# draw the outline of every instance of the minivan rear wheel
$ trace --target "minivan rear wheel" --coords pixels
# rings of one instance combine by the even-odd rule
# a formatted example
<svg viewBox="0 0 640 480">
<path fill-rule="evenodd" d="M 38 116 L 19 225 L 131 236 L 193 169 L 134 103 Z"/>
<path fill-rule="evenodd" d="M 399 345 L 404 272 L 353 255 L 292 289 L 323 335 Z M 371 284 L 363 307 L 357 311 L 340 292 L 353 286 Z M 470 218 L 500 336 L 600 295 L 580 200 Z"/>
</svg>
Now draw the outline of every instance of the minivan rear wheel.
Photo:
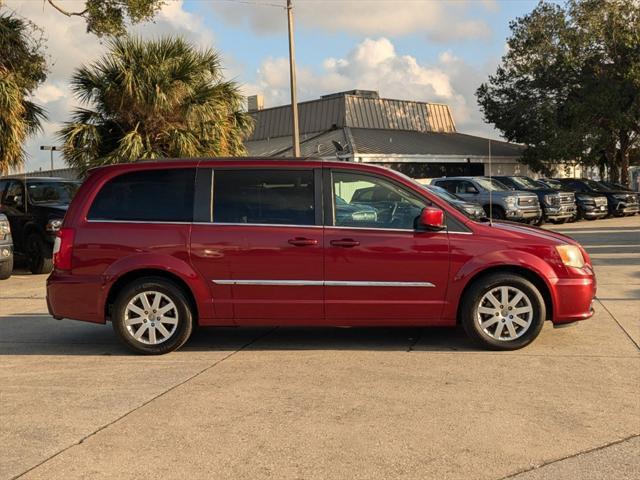
<svg viewBox="0 0 640 480">
<path fill-rule="evenodd" d="M 491 350 L 516 350 L 529 344 L 538 336 L 542 328 L 546 315 L 544 299 L 536 286 L 523 276 L 507 273 L 497 273 L 479 278 L 470 286 L 463 299 L 461 307 L 461 321 L 468 336 L 477 343 Z"/>
<path fill-rule="evenodd" d="M 181 347 L 191 335 L 193 318 L 191 306 L 182 289 L 172 282 L 159 277 L 146 277 L 137 280 L 124 287 L 115 300 L 112 312 L 112 322 L 115 333 L 126 346 L 138 353 L 156 355 L 171 352 Z"/>
</svg>

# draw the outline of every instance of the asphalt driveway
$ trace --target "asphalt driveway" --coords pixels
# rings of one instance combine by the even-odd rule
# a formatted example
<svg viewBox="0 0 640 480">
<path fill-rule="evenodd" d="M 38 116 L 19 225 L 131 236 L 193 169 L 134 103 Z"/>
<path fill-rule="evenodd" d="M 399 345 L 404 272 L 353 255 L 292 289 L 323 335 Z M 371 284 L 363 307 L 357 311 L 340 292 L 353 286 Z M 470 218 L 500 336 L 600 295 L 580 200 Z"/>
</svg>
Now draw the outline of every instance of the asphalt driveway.
<svg viewBox="0 0 640 480">
<path fill-rule="evenodd" d="M 578 325 L 556 330 L 548 323 L 535 343 L 526 349 L 506 354 L 476 350 L 458 329 L 200 329 L 184 349 L 162 357 L 132 356 L 116 342 L 111 327 L 54 320 L 46 313 L 43 276 L 19 274 L 0 284 L 0 478 L 77 479 L 81 478 L 296 479 L 360 478 L 445 479 L 640 478 L 640 216 L 552 227 L 581 240 L 593 258 L 599 282 L 595 317 Z"/>
</svg>

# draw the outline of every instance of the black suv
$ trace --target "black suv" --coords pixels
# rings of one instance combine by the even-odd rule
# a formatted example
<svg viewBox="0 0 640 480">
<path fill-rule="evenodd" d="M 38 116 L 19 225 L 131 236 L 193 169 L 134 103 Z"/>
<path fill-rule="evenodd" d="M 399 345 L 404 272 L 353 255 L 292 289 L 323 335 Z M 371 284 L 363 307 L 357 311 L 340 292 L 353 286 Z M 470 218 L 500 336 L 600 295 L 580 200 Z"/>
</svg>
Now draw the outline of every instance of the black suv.
<svg viewBox="0 0 640 480">
<path fill-rule="evenodd" d="M 557 178 L 564 187 L 576 192 L 604 195 L 607 199 L 608 205 L 608 211 L 610 215 L 618 216 L 633 215 L 639 211 L 638 199 L 635 193 L 622 190 L 613 189 L 596 181 L 587 179 Z"/>
<path fill-rule="evenodd" d="M 537 195 L 540 204 L 542 208 L 543 214 L 540 222 L 549 221 L 559 223 L 563 223 L 575 217 L 576 213 L 576 207 L 575 196 L 572 191 L 563 191 L 550 188 L 543 184 L 525 176 L 495 176 L 493 177 L 505 185 L 515 190 L 528 191 Z"/>
<path fill-rule="evenodd" d="M 56 233 L 60 228 L 66 211 L 71 200 L 79 187 L 79 182 L 57 178 L 19 177 L 6 177 L 0 179 L 0 213 L 5 214 L 9 221 L 16 255 L 25 258 L 32 273 L 40 274 L 50 272 L 52 268 L 52 251 Z"/>
</svg>

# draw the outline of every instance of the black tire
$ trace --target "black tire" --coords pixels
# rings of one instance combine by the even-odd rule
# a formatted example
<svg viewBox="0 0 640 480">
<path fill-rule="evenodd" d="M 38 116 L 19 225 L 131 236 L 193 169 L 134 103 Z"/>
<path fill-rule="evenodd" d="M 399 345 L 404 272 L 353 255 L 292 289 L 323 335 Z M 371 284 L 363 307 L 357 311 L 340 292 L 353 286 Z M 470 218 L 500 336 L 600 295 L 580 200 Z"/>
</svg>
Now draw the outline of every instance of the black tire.
<svg viewBox="0 0 640 480">
<path fill-rule="evenodd" d="M 498 220 L 502 220 L 506 218 L 506 216 L 505 212 L 503 208 L 497 205 L 493 205 L 491 209 L 491 215 L 493 219 Z M 491 206 L 487 205 L 483 207 L 488 218 L 490 214 L 490 207 Z"/>
<path fill-rule="evenodd" d="M 43 238 L 38 233 L 32 233 L 27 238 L 25 246 L 26 255 L 29 269 L 33 274 L 46 274 L 51 272 L 53 268 L 52 249 L 47 246 Z"/>
<path fill-rule="evenodd" d="M 546 317 L 546 312 L 544 300 L 540 292 L 536 286 L 524 277 L 516 274 L 506 273 L 494 273 L 475 280 L 465 294 L 461 305 L 460 320 L 468 336 L 476 343 L 490 350 L 514 350 L 519 349 L 529 344 L 539 335 Z M 511 340 L 506 339 L 498 340 L 485 331 L 480 325 L 478 308 L 484 295 L 491 291 L 503 286 L 516 288 L 525 295 L 530 303 L 532 311 L 529 326 L 520 336 Z M 502 322 L 501 333 L 505 328 L 504 324 L 505 320 L 499 320 L 493 333 L 497 333 L 498 324 Z M 491 315 L 485 319 L 492 319 Z"/>
<path fill-rule="evenodd" d="M 190 337 L 193 327 L 193 318 L 192 307 L 183 289 L 172 282 L 160 277 L 145 277 L 136 280 L 122 289 L 117 296 L 113 306 L 111 319 L 115 333 L 126 346 L 138 354 L 157 355 L 168 353 L 181 347 Z M 149 331 L 153 323 L 145 318 L 144 323 L 148 325 L 146 335 L 142 334 L 140 341 L 134 337 L 135 332 L 131 331 L 125 323 L 127 307 L 134 298 L 145 292 L 158 292 L 165 296 L 174 304 L 177 322 L 174 331 L 159 343 L 150 344 Z M 138 323 L 142 329 L 142 323 Z M 173 316 L 173 308 L 171 312 Z"/>
<path fill-rule="evenodd" d="M 0 264 L 0 280 L 5 280 L 11 277 L 13 269 L 13 257 L 10 258 L 10 259 L 1 263 Z"/>
</svg>

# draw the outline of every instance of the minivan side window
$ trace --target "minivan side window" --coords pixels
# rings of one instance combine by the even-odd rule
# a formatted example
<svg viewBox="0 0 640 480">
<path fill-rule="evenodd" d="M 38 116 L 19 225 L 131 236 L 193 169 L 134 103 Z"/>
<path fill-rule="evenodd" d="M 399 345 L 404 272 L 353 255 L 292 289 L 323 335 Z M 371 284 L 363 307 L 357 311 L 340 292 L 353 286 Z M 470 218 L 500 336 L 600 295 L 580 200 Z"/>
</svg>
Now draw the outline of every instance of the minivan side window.
<svg viewBox="0 0 640 480">
<path fill-rule="evenodd" d="M 213 203 L 213 223 L 220 223 L 292 225 L 315 225 L 316 219 L 314 176 L 313 170 L 249 169 L 215 169 L 214 174 Z"/>
<path fill-rule="evenodd" d="M 415 221 L 423 209 L 429 202 L 394 183 L 373 175 L 334 171 L 333 176 L 334 218 L 334 226 L 391 229 L 404 229 L 411 230 L 415 228 Z"/>
<path fill-rule="evenodd" d="M 87 218 L 91 220 L 177 222 L 192 222 L 193 216 L 195 169 L 191 168 L 179 169 L 148 170 L 125 173 L 110 180 L 105 184 L 97 195 L 89 211 Z"/>
</svg>

